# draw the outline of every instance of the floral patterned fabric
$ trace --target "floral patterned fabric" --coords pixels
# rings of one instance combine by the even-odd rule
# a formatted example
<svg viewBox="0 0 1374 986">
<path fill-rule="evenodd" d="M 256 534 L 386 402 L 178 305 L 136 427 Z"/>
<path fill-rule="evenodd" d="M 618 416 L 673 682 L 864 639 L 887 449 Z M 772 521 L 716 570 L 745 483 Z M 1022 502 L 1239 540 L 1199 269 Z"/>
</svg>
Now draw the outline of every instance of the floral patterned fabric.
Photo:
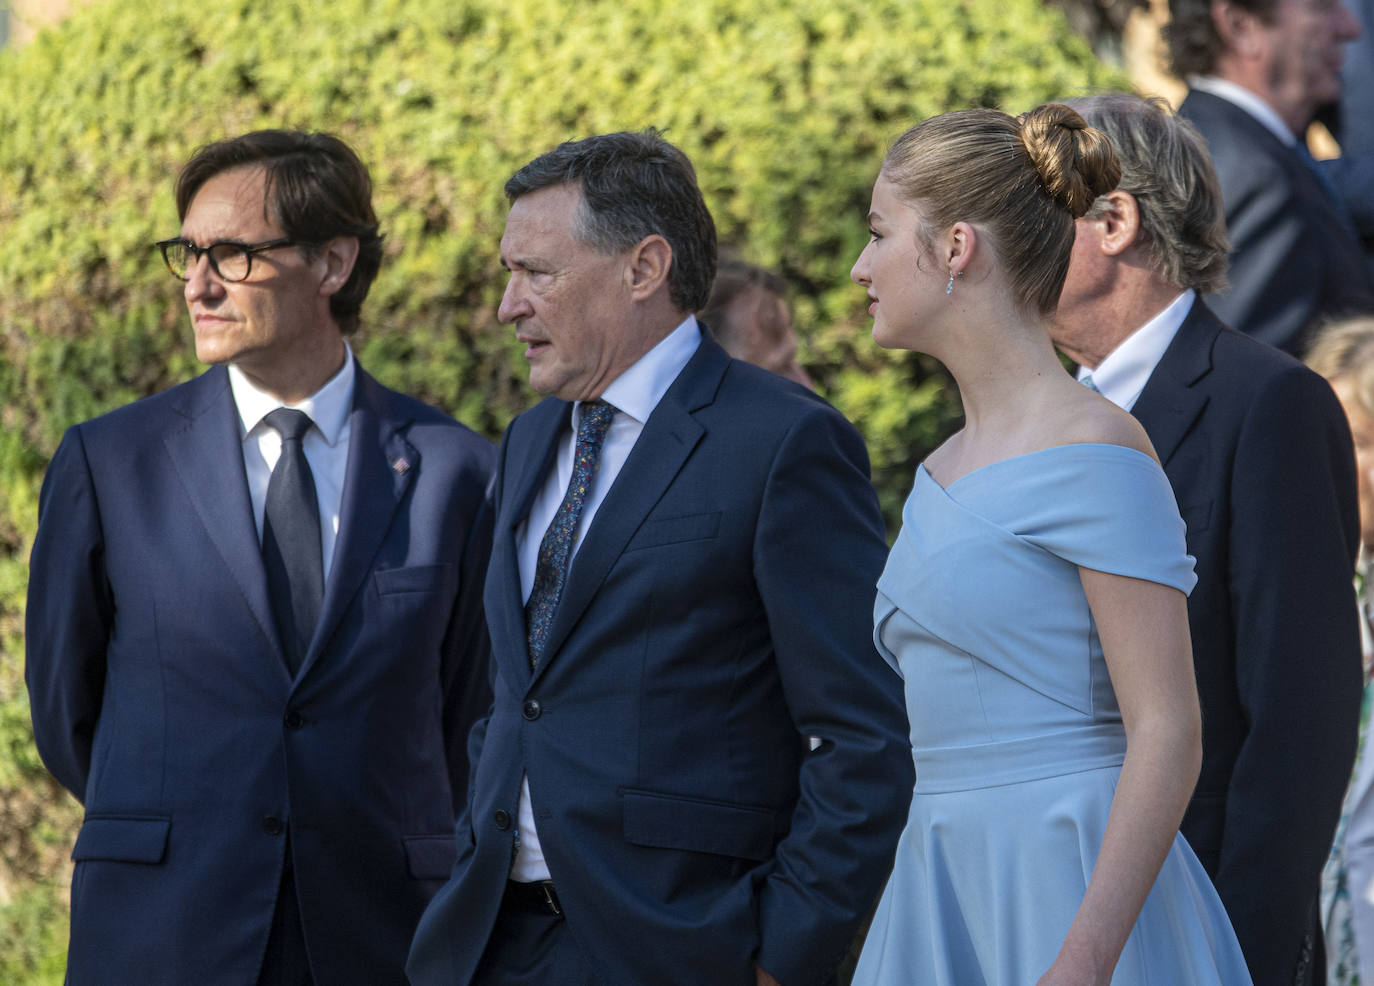
<svg viewBox="0 0 1374 986">
<path fill-rule="evenodd" d="M 1328 986 L 1358 986 L 1361 982 L 1355 931 L 1355 912 L 1352 906 L 1345 854 L 1345 838 L 1356 793 L 1353 783 L 1347 794 L 1330 856 L 1323 872 L 1321 902 L 1328 968 Z M 1362 552 L 1356 582 L 1360 609 L 1365 681 L 1356 760 L 1352 778 L 1358 776 L 1361 761 L 1366 754 L 1365 745 L 1371 707 L 1374 703 L 1374 691 L 1371 687 L 1371 666 L 1374 662 L 1374 643 L 1370 629 L 1370 594 L 1367 590 L 1370 560 Z"/>
</svg>

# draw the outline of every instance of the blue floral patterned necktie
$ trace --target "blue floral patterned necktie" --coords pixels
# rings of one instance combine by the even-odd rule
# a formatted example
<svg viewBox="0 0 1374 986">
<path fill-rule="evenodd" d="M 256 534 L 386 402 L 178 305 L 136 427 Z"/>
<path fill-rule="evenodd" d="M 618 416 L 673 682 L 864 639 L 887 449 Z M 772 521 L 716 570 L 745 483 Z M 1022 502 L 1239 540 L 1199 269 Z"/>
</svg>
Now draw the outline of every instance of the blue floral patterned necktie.
<svg viewBox="0 0 1374 986">
<path fill-rule="evenodd" d="M 562 501 L 539 546 L 533 586 L 525 608 L 528 647 L 531 669 L 535 669 L 542 656 L 549 632 L 567 577 L 571 552 L 585 500 L 596 473 L 605 437 L 617 409 L 601 400 L 582 403 L 575 445 L 572 476 Z"/>
</svg>

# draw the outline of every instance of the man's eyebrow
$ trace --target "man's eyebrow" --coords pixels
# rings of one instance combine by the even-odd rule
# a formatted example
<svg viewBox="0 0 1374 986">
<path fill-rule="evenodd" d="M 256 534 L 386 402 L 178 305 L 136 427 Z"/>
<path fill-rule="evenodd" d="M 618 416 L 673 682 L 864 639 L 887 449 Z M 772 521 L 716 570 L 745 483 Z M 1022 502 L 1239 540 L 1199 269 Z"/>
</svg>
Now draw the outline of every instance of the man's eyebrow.
<svg viewBox="0 0 1374 986">
<path fill-rule="evenodd" d="M 546 269 L 548 265 L 547 261 L 536 255 L 515 255 L 508 258 L 504 254 L 499 257 L 502 267 L 509 271 L 515 268 L 530 270 Z"/>
</svg>

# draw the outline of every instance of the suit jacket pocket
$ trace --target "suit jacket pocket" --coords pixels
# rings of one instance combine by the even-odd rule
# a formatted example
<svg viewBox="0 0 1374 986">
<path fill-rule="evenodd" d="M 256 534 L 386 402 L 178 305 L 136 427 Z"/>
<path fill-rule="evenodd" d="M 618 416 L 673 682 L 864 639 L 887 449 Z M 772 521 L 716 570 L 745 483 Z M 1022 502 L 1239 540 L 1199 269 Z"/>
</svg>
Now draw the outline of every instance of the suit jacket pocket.
<svg viewBox="0 0 1374 986">
<path fill-rule="evenodd" d="M 710 853 L 758 861 L 768 860 L 773 854 L 774 813 L 770 808 L 626 788 L 622 791 L 624 836 L 635 845 Z"/>
<path fill-rule="evenodd" d="M 718 533 L 721 511 L 652 519 L 643 523 L 625 550 L 630 551 L 669 544 L 714 538 Z"/>
<path fill-rule="evenodd" d="M 450 876 L 456 858 L 455 839 L 453 835 L 436 835 L 434 836 L 411 836 L 403 839 L 409 874 L 412 878 L 433 880 L 446 879 Z"/>
<path fill-rule="evenodd" d="M 382 594 L 397 593 L 431 592 L 440 590 L 448 579 L 453 566 L 445 563 L 441 564 L 377 570 L 374 574 L 374 579 L 378 592 Z"/>
<path fill-rule="evenodd" d="M 170 830 L 171 818 L 155 816 L 88 816 L 82 824 L 72 854 L 73 861 L 101 860 L 154 864 L 163 862 Z"/>
</svg>

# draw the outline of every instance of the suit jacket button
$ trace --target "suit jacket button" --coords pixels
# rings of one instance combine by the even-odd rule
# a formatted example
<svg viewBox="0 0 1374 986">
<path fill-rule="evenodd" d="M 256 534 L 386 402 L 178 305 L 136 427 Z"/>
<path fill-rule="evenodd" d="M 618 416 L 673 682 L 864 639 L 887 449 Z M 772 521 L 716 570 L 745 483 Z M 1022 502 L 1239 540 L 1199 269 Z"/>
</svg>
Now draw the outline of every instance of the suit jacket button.
<svg viewBox="0 0 1374 986">
<path fill-rule="evenodd" d="M 535 700 L 529 700 L 524 703 L 522 712 L 525 719 L 531 721 L 536 720 L 541 714 L 541 707 L 539 702 Z"/>
<path fill-rule="evenodd" d="M 262 821 L 262 829 L 264 833 L 275 836 L 281 834 L 284 827 L 282 821 L 278 818 L 274 816 L 267 816 Z"/>
<path fill-rule="evenodd" d="M 302 715 L 296 710 L 292 709 L 287 712 L 284 717 L 284 724 L 291 729 L 299 729 L 304 725 L 305 721 Z"/>
<path fill-rule="evenodd" d="M 497 809 L 493 816 L 493 820 L 498 830 L 504 831 L 510 828 L 511 822 L 511 817 L 509 813 L 502 809 Z"/>
</svg>

